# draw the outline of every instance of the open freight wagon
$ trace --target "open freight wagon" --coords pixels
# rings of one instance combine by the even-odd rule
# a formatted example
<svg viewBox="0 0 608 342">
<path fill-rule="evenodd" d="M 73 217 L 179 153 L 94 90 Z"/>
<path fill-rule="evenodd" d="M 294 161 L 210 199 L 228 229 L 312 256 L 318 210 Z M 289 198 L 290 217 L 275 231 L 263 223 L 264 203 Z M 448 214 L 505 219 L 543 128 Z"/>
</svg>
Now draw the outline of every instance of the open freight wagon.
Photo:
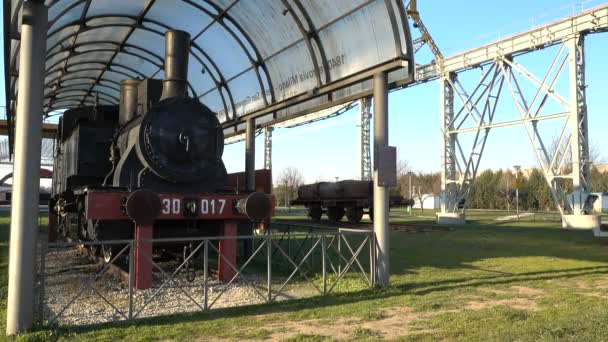
<svg viewBox="0 0 608 342">
<path fill-rule="evenodd" d="M 293 205 L 302 205 L 306 207 L 308 211 L 308 216 L 314 221 L 320 221 L 324 212 L 325 212 L 329 221 L 335 223 L 341 221 L 345 216 L 350 223 L 359 223 L 364 214 L 368 214 L 369 218 L 373 221 L 373 181 L 349 180 L 334 182 L 320 182 L 312 184 L 303 185 L 298 188 L 298 198 L 290 203 Z M 414 202 L 412 199 L 408 199 L 398 196 L 391 196 L 389 199 L 389 207 L 406 206 L 413 206 Z"/>
</svg>

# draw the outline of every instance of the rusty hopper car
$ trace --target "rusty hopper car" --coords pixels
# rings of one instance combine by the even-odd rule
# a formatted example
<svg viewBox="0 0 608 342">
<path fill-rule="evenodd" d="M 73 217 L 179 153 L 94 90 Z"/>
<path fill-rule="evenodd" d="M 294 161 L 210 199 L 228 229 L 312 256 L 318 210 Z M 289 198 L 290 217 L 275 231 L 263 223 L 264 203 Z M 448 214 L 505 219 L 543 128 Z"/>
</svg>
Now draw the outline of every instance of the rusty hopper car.
<svg viewBox="0 0 608 342">
<path fill-rule="evenodd" d="M 340 222 L 345 216 L 351 224 L 360 222 L 364 213 L 368 214 L 371 220 L 373 220 L 373 181 L 349 180 L 344 180 L 337 182 L 322 182 L 311 184 L 303 185 L 298 188 L 298 198 L 290 203 L 293 205 L 304 205 L 308 211 L 308 215 L 312 220 L 316 221 L 320 220 L 324 211 L 325 211 L 330 222 Z M 414 201 L 397 196 L 391 196 L 389 203 L 391 207 L 400 206 L 412 206 Z"/>
</svg>

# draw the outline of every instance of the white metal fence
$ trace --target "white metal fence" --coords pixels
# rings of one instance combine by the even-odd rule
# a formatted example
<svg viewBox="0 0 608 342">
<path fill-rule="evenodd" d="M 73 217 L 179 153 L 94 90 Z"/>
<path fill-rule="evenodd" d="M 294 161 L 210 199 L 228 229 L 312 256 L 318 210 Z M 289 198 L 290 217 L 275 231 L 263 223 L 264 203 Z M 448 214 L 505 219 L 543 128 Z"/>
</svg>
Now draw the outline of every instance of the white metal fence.
<svg viewBox="0 0 608 342">
<path fill-rule="evenodd" d="M 183 246 L 183 252 L 176 255 L 167 252 L 143 256 L 153 263 L 153 283 L 151 289 L 139 290 L 134 287 L 134 240 L 120 240 L 93 242 L 53 243 L 39 243 L 37 302 L 38 317 L 41 322 L 49 324 L 85 325 L 150 317 L 280 301 L 328 294 L 339 288 L 343 291 L 363 290 L 374 285 L 374 264 L 375 242 L 373 232 L 366 230 L 343 229 L 330 231 L 312 231 L 294 232 L 294 226 L 280 232 L 262 235 L 150 240 L 156 245 Z M 250 255 L 240 254 L 235 265 L 229 261 L 219 247 L 219 242 L 225 239 L 237 239 L 237 245 L 244 245 L 247 240 L 252 246 Z M 217 279 L 215 266 L 220 257 L 235 275 L 227 282 L 223 283 Z M 113 246 L 114 253 L 109 262 L 99 262 L 90 257 L 92 251 L 102 247 Z"/>
</svg>

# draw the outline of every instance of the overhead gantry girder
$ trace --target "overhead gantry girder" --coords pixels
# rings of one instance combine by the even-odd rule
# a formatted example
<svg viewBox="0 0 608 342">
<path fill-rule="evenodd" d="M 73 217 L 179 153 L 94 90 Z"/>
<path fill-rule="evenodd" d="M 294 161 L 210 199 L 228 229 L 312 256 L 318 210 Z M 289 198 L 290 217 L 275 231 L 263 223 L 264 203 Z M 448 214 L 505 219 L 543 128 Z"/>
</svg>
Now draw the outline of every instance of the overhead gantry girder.
<svg viewBox="0 0 608 342">
<path fill-rule="evenodd" d="M 599 228 L 599 220 L 585 206 L 590 190 L 590 168 L 584 72 L 584 34 L 574 34 L 565 38 L 560 44 L 558 50 L 547 71 L 539 77 L 519 63 L 511 56 L 498 56 L 489 64 L 484 65 L 485 71 L 469 96 L 453 72 L 443 74 L 441 78 L 442 138 L 442 179 L 441 212 L 438 216 L 438 222 L 460 223 L 464 222 L 468 199 L 490 131 L 498 128 L 517 125 L 524 126 L 539 166 L 543 172 L 554 202 L 561 215 L 564 226 L 572 228 Z M 561 120 L 563 124 L 558 142 L 551 147 L 549 138 L 539 128 L 541 122 Z M 495 120 L 499 98 L 510 97 L 519 115 L 506 120 L 503 116 L 500 121 Z M 559 95 L 556 85 L 567 71 L 570 87 L 570 98 Z M 460 137 L 465 134 L 474 134 L 472 148 L 463 150 Z M 552 102 L 552 111 L 547 114 L 548 102 Z M 529 87 L 522 87 L 523 82 L 529 82 Z M 568 156 L 572 156 L 571 166 L 567 161 Z M 572 195 L 568 194 L 568 187 L 572 187 Z"/>
</svg>

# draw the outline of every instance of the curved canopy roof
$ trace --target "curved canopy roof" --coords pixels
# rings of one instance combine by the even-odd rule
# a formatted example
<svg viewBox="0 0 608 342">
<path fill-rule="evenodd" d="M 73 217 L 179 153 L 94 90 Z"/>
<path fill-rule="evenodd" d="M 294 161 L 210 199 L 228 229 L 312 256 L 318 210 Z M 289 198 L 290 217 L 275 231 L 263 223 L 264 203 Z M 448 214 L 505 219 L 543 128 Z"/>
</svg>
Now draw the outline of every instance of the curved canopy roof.
<svg viewBox="0 0 608 342">
<path fill-rule="evenodd" d="M 47 113 L 60 109 L 95 104 L 117 104 L 119 100 L 119 82 L 128 78 L 163 78 L 164 34 L 169 28 L 188 31 L 192 37 L 188 77 L 190 92 L 217 113 L 229 136 L 244 128 L 243 118 L 253 116 L 258 117 L 257 123 L 266 124 L 324 108 L 369 94 L 371 90 L 371 76 L 378 71 L 391 71 L 389 81 L 403 83 L 411 81 L 413 72 L 413 52 L 403 0 L 82 0 L 48 0 L 48 29 L 44 108 Z M 5 44 L 9 61 L 7 99 L 14 105 L 19 67 L 19 35 L 22 0 L 12 0 L 10 4 L 10 20 L 5 21 L 5 32 L 10 32 L 10 44 Z"/>
</svg>

